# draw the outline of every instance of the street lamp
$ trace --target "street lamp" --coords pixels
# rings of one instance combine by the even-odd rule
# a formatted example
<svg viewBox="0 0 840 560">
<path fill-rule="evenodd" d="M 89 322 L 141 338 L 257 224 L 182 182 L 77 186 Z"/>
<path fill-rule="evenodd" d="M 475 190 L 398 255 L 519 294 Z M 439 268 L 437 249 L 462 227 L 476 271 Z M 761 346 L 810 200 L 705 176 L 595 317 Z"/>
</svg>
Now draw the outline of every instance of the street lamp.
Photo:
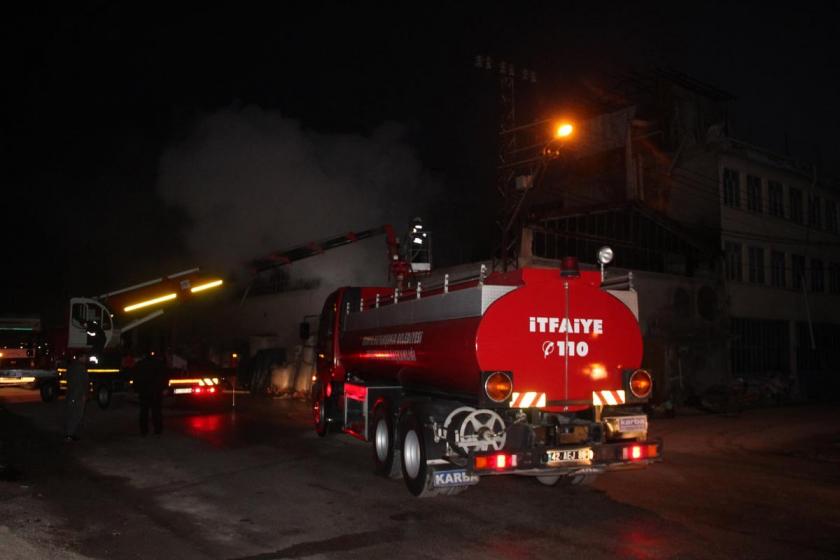
<svg viewBox="0 0 840 560">
<path fill-rule="evenodd" d="M 574 131 L 574 127 L 571 123 L 565 122 L 561 122 L 557 127 L 555 133 L 555 138 L 566 138 L 572 135 Z"/>
</svg>

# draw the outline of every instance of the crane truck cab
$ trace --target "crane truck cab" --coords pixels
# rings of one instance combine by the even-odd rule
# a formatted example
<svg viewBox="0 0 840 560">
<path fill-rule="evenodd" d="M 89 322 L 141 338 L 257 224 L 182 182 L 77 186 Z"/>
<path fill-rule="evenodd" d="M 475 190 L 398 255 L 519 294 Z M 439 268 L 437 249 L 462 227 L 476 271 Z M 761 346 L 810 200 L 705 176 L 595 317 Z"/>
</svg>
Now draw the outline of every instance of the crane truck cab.
<svg viewBox="0 0 840 560">
<path fill-rule="evenodd" d="M 223 280 L 204 276 L 197 267 L 116 290 L 94 297 L 75 297 L 70 299 L 64 332 L 58 337 L 61 341 L 56 347 L 55 357 L 64 357 L 57 364 L 57 375 L 39 382 L 42 400 L 49 402 L 57 396 L 66 382 L 62 376 L 67 372 L 63 362 L 70 359 L 78 352 L 91 353 L 88 370 L 90 375 L 92 393 L 99 406 L 105 409 L 110 405 L 113 393 L 129 391 L 132 384 L 132 374 L 130 364 L 124 361 L 124 353 L 120 346 L 122 335 L 164 314 L 163 306 L 202 294 L 223 284 Z"/>
<path fill-rule="evenodd" d="M 478 482 L 482 476 L 509 474 L 534 477 L 543 484 L 584 483 L 607 471 L 640 468 L 661 459 L 662 442 L 648 437 L 648 421 L 641 408 L 651 396 L 652 376 L 642 366 L 642 346 L 635 291 L 619 282 L 604 283 L 598 270 L 579 270 L 575 259 L 565 259 L 563 269 L 526 269 L 488 275 L 485 268 L 472 276 L 429 284 L 417 283 L 409 290 L 384 287 L 343 287 L 329 296 L 323 308 L 317 342 L 317 373 L 312 395 L 313 423 L 319 436 L 337 430 L 372 443 L 375 471 L 385 476 L 402 477 L 411 493 L 418 496 L 455 494 Z"/>
</svg>

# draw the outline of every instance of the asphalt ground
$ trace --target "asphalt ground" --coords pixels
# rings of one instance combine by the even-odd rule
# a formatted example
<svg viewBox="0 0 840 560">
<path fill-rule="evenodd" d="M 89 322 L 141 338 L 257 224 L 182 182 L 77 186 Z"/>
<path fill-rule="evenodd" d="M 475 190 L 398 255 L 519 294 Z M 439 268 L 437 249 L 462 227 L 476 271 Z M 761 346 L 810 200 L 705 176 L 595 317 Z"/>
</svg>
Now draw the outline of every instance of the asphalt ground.
<svg viewBox="0 0 840 560">
<path fill-rule="evenodd" d="M 215 402 L 166 402 L 162 436 L 139 437 L 136 402 L 119 396 L 105 412 L 89 402 L 80 442 L 62 442 L 63 401 L 41 404 L 35 392 L 3 387 L 0 394 L 0 558 L 218 558 L 222 559 L 339 558 L 834 558 L 840 556 L 840 408 L 803 405 L 723 415 L 695 414 L 651 421 L 651 434 L 665 438 L 665 461 L 644 470 L 606 474 L 589 487 L 545 487 L 528 478 L 506 476 L 488 477 L 459 496 L 416 500 L 400 482 L 373 475 L 370 445 L 340 434 L 318 438 L 309 424 L 309 409 L 304 401 L 239 396 L 233 410 L 228 395 Z"/>
</svg>

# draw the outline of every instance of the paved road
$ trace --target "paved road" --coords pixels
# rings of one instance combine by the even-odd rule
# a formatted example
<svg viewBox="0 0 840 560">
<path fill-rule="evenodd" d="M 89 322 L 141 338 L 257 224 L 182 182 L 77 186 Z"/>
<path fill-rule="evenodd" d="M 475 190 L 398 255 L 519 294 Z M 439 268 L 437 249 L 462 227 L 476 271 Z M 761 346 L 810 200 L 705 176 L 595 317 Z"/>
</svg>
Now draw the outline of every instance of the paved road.
<svg viewBox="0 0 840 560">
<path fill-rule="evenodd" d="M 0 487 L 0 558 L 66 557 L 141 558 L 407 558 L 828 558 L 840 556 L 840 409 L 825 407 L 796 407 L 746 412 L 738 416 L 697 415 L 652 422 L 652 432 L 665 438 L 666 461 L 647 470 L 604 475 L 592 488 L 546 488 L 527 478 L 491 477 L 459 496 L 421 500 L 411 497 L 401 483 L 371 475 L 371 449 L 365 444 L 340 434 L 318 439 L 308 425 L 308 409 L 300 401 L 239 398 L 235 413 L 226 405 L 166 406 L 166 431 L 160 438 L 136 436 L 136 404 L 124 399 L 107 412 L 89 405 L 82 442 L 63 444 L 59 433 L 63 402 L 42 405 L 31 392 L 8 388 L 0 390 L 0 456 L 11 464 Z"/>
</svg>

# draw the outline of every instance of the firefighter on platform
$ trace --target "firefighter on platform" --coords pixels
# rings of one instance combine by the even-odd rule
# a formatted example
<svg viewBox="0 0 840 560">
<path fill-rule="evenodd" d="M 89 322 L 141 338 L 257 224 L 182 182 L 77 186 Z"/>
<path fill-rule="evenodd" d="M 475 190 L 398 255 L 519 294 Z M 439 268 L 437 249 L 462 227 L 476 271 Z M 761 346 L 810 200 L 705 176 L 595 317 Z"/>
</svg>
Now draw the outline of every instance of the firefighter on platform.
<svg viewBox="0 0 840 560">
<path fill-rule="evenodd" d="M 162 413 L 161 409 L 163 393 L 168 381 L 167 368 L 163 360 L 158 357 L 154 351 L 150 351 L 137 362 L 133 369 L 134 387 L 138 394 L 140 407 L 139 416 L 139 424 L 141 436 L 147 436 L 149 428 L 149 413 L 151 412 L 154 434 L 159 435 L 162 431 Z"/>
<path fill-rule="evenodd" d="M 87 393 L 89 389 L 88 356 L 84 351 L 77 355 L 67 369 L 67 386 L 65 420 L 65 441 L 74 441 L 79 439 L 79 434 L 84 414 Z"/>
</svg>

